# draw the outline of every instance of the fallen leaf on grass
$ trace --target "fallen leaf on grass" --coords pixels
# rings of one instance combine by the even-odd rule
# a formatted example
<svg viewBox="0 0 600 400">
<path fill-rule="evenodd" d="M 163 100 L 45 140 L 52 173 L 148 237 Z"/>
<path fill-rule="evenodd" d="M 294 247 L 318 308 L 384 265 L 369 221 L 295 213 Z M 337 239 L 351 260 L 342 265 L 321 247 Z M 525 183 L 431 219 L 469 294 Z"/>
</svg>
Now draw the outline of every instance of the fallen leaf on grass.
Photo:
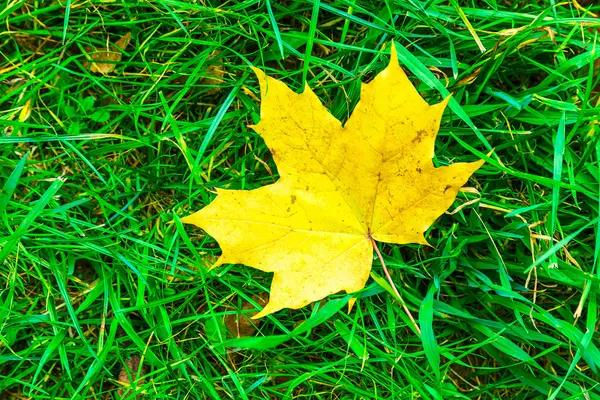
<svg viewBox="0 0 600 400">
<path fill-rule="evenodd" d="M 278 167 L 280 179 L 274 184 L 247 191 L 218 189 L 216 198 L 209 206 L 181 220 L 202 228 L 219 242 L 223 252 L 216 264 L 237 263 L 274 273 L 269 302 L 254 318 L 259 318 L 285 308 L 298 308 L 342 290 L 348 293 L 362 289 L 368 279 L 373 258 L 373 240 L 399 244 L 415 243 L 428 244 L 423 233 L 453 202 L 460 188 L 483 163 L 483 160 L 435 168 L 432 161 L 435 140 L 447 99 L 433 106 L 427 104 L 412 85 L 400 66 L 392 43 L 390 63 L 373 81 L 362 86 L 360 101 L 344 126 L 329 113 L 309 87 L 300 94 L 295 93 L 280 81 L 266 76 L 261 70 L 254 69 L 260 84 L 262 98 L 260 123 L 252 127 L 266 142 Z"/>
<path fill-rule="evenodd" d="M 96 48 L 92 49 L 87 48 L 88 56 L 90 60 L 83 63 L 84 68 L 88 69 L 93 73 L 107 74 L 113 71 L 116 67 L 118 62 L 120 62 L 122 58 L 122 52 L 128 45 L 131 39 L 131 33 L 127 33 L 110 46 L 110 49 L 100 49 Z"/>
</svg>

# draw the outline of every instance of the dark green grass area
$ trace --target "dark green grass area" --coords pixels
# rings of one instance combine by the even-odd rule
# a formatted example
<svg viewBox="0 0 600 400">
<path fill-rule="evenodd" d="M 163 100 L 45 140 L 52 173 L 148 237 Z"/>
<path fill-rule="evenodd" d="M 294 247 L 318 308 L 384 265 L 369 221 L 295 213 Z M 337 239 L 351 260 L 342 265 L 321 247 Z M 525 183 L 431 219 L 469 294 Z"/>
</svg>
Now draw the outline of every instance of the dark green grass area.
<svg viewBox="0 0 600 400">
<path fill-rule="evenodd" d="M 30 1 L 12 0 L 0 7 L 0 398 L 68 399 L 87 398 L 294 399 L 599 399 L 600 343 L 598 334 L 599 252 L 599 76 L 596 72 L 600 7 L 587 2 L 473 0 L 331 1 Z M 277 169 L 262 139 L 246 126 L 259 121 L 259 85 L 248 66 L 256 65 L 299 91 L 307 83 L 336 117 L 345 121 L 359 98 L 360 81 L 367 81 L 387 65 L 390 40 L 395 40 L 401 64 L 426 100 L 434 104 L 452 92 L 454 98 L 442 121 L 434 162 L 439 165 L 485 158 L 487 162 L 470 180 L 451 208 L 426 234 L 433 247 L 379 244 L 396 285 L 423 332 L 419 337 L 384 279 L 380 261 L 374 257 L 375 280 L 370 280 L 349 314 L 344 293 L 299 310 L 284 310 L 262 320 L 254 333 L 243 316 L 239 323 L 252 336 L 235 339 L 229 329 L 241 310 L 255 312 L 269 288 L 271 275 L 238 265 L 207 269 L 220 253 L 218 244 L 199 229 L 181 224 L 179 218 L 208 204 L 218 188 L 253 189 L 277 181 Z M 130 31 L 131 39 L 114 71 L 104 75 L 88 71 L 85 52 L 111 44 Z"/>
</svg>

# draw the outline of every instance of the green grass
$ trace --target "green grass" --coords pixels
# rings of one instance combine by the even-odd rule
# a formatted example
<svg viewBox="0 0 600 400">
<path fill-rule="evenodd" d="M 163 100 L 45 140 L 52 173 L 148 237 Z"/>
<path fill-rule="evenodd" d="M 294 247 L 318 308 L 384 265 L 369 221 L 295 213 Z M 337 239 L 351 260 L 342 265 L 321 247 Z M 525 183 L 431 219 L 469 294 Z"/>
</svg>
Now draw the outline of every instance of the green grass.
<svg viewBox="0 0 600 400">
<path fill-rule="evenodd" d="M 596 45 L 600 20 L 568 1 L 433 0 L 425 1 L 228 1 L 52 2 L 13 0 L 0 13 L 0 398 L 118 398 L 143 394 L 144 398 L 489 399 L 599 399 L 600 341 L 596 332 L 600 276 L 599 187 L 599 76 L 593 66 L 600 56 Z M 246 126 L 259 120 L 258 85 L 248 66 L 256 65 L 299 91 L 306 81 L 336 117 L 345 120 L 358 100 L 360 85 L 385 67 L 390 40 L 396 40 L 399 58 L 421 93 L 431 104 L 453 92 L 436 147 L 436 165 L 475 160 L 495 150 L 467 185 L 477 190 L 460 194 L 451 211 L 468 202 L 460 211 L 440 217 L 426 235 L 434 247 L 379 245 L 396 284 L 424 335 L 417 336 L 385 280 L 369 281 L 351 313 L 346 313 L 347 295 L 341 294 L 301 310 L 284 310 L 264 319 L 250 338 L 232 339 L 222 317 L 256 309 L 259 296 L 269 291 L 270 275 L 244 266 L 230 265 L 209 271 L 207 267 L 220 253 L 217 243 L 200 230 L 180 223 L 179 218 L 211 202 L 215 188 L 251 189 L 274 182 L 277 170 L 263 141 Z M 115 41 L 129 31 L 133 37 L 115 71 L 105 76 L 87 71 L 84 50 Z M 119 372 L 137 376 L 129 387 L 118 382 Z M 581 0 L 579 4 L 600 16 L 600 6 Z M 142 357 L 139 367 L 123 369 L 136 356 Z M 382 275 L 380 261 L 374 260 L 374 273 Z M 219 82 L 214 79 L 215 70 L 224 72 Z"/>
</svg>

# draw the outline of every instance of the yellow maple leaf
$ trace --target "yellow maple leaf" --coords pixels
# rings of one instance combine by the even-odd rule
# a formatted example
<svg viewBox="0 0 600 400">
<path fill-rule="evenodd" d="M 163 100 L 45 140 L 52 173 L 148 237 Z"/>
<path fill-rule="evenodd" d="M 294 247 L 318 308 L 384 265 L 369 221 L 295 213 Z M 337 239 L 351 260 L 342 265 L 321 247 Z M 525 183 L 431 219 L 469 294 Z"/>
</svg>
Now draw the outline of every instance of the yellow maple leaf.
<svg viewBox="0 0 600 400">
<path fill-rule="evenodd" d="M 447 100 L 432 106 L 427 104 L 412 85 L 400 66 L 392 43 L 390 64 L 368 84 L 363 84 L 359 102 L 345 125 L 331 115 L 308 86 L 302 94 L 295 93 L 283 83 L 254 68 L 260 84 L 262 100 L 260 122 L 252 128 L 263 137 L 277 164 L 280 176 L 276 183 L 248 191 L 218 189 L 216 199 L 206 207 L 182 220 L 200 227 L 217 240 L 223 251 L 216 264 L 237 263 L 274 273 L 269 302 L 254 318 L 259 318 L 284 308 L 299 308 L 339 291 L 354 292 L 363 288 L 369 276 L 373 257 L 373 240 L 399 244 L 416 243 L 427 244 L 423 233 L 452 203 L 461 187 L 484 162 L 459 163 L 435 169 L 432 161 L 435 139 Z"/>
</svg>

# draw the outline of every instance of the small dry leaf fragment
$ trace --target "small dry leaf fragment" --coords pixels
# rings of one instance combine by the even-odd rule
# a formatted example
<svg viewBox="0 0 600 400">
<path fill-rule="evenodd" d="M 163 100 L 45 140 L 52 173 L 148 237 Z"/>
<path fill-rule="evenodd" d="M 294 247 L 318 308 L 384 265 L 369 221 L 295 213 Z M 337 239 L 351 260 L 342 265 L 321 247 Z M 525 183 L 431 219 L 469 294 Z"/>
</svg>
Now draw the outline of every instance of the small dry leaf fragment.
<svg viewBox="0 0 600 400">
<path fill-rule="evenodd" d="M 13 36 L 13 37 L 19 45 L 33 51 L 36 51 L 37 46 L 36 45 L 36 36 L 34 35 L 29 34 L 25 33 L 18 33 L 14 35 Z"/>
<path fill-rule="evenodd" d="M 30 117 L 31 113 L 31 98 L 30 98 L 21 109 L 19 116 L 19 122 L 24 122 Z"/>
<path fill-rule="evenodd" d="M 224 324 L 230 333 L 237 338 L 254 336 L 260 321 L 251 319 L 252 316 L 256 314 L 256 312 L 249 312 L 246 310 L 253 310 L 255 306 L 244 300 L 242 306 L 241 312 L 234 314 L 229 314 L 223 317 Z M 253 298 L 260 306 L 264 306 L 267 302 L 266 298 L 262 296 L 258 298 Z"/>
<path fill-rule="evenodd" d="M 431 106 L 421 97 L 399 65 L 395 49 L 392 44 L 390 64 L 369 83 L 362 85 L 360 99 L 348 121 L 344 125 L 329 113 L 309 86 L 299 95 L 283 83 L 254 68 L 261 88 L 261 121 L 251 128 L 261 135 L 272 154 L 281 176 L 276 183 L 251 190 L 217 190 L 217 198 L 204 209 L 184 218 L 182 222 L 199 226 L 216 239 L 222 248 L 222 255 L 216 264 L 243 264 L 274 274 L 268 304 L 253 318 L 259 318 L 285 308 L 300 308 L 339 291 L 354 292 L 363 288 L 369 276 L 373 257 L 373 240 L 398 244 L 416 243 L 427 244 L 424 234 L 434 221 L 450 207 L 460 189 L 483 162 L 458 163 L 436 168 L 433 162 L 435 140 L 448 99 Z"/>
<path fill-rule="evenodd" d="M 128 45 L 131 39 L 131 33 L 129 32 L 114 43 L 110 45 L 110 49 L 101 49 L 95 48 L 93 49 L 85 48 L 91 61 L 82 63 L 84 67 L 95 73 L 107 74 L 111 72 L 116 68 L 117 64 L 122 58 L 122 52 Z"/>
<path fill-rule="evenodd" d="M 214 94 L 220 91 L 220 87 L 217 86 L 224 81 L 221 78 L 224 76 L 225 72 L 224 68 L 222 64 L 223 60 L 219 58 L 215 60 L 219 64 L 210 64 L 205 73 L 208 76 L 202 79 L 200 83 L 204 85 L 216 85 L 217 87 L 209 90 L 207 94 Z M 220 50 L 215 50 L 208 58 L 208 60 L 214 60 L 220 54 Z"/>
<path fill-rule="evenodd" d="M 124 387 L 121 387 L 118 391 L 119 398 L 124 399 L 131 399 L 135 392 L 135 388 L 130 388 L 134 384 L 140 385 L 145 382 L 137 377 L 141 359 L 138 355 L 133 355 L 130 359 L 126 360 L 124 365 L 119 373 L 118 380 Z M 144 396 L 141 393 L 134 396 L 136 399 L 140 399 Z M 145 375 L 145 368 L 142 366 L 141 375 Z"/>
</svg>

